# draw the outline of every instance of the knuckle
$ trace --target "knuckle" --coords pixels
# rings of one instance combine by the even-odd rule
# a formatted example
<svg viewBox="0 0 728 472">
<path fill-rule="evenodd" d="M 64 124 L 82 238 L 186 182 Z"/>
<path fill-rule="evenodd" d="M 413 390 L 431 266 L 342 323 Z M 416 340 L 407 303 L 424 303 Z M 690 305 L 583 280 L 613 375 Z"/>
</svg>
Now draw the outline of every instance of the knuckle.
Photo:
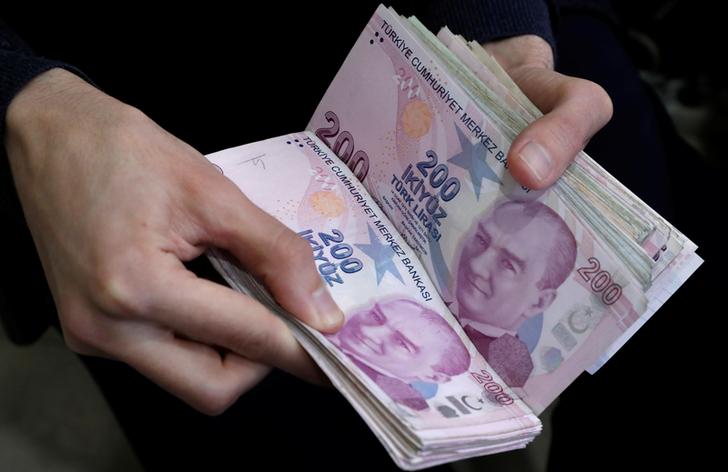
<svg viewBox="0 0 728 472">
<path fill-rule="evenodd" d="M 602 87 L 595 83 L 584 79 L 570 78 L 561 83 L 563 97 L 566 97 L 563 107 L 559 107 L 549 120 L 548 130 L 551 139 L 557 147 L 570 157 L 577 152 L 584 148 L 595 132 L 601 128 L 611 117 L 612 107 L 611 100 Z"/>
<path fill-rule="evenodd" d="M 601 86 L 594 82 L 589 80 L 583 79 L 576 79 L 574 82 L 574 86 L 579 93 L 585 97 L 588 97 L 591 101 L 596 97 L 600 96 L 602 93 L 606 93 Z"/>
<path fill-rule="evenodd" d="M 611 118 L 613 111 L 613 105 L 610 97 L 604 88 L 595 82 L 583 79 L 575 79 L 573 82 L 574 89 L 573 94 L 588 103 L 587 109 L 592 111 L 596 124 L 600 126 L 604 124 Z"/>
<path fill-rule="evenodd" d="M 321 285 L 322 281 L 316 269 L 316 264 L 314 260 L 314 253 L 310 244 L 297 234 L 285 227 L 281 226 L 276 235 L 271 240 L 270 249 L 263 254 L 272 254 L 266 258 L 256 267 L 256 274 L 279 301 L 290 300 L 293 292 L 290 286 L 294 285 L 302 290 L 310 291 L 314 290 Z M 286 267 L 285 271 L 280 270 L 281 266 Z"/>
<path fill-rule="evenodd" d="M 187 172 L 179 178 L 182 192 L 193 206 L 200 206 L 204 207 L 205 211 L 214 210 L 225 213 L 225 216 L 230 216 L 236 207 L 230 201 L 230 192 L 232 191 L 226 179 L 219 178 L 215 171 L 209 170 L 209 172 Z M 206 170 L 206 166 L 199 166 L 199 169 Z"/>
<path fill-rule="evenodd" d="M 221 414 L 225 411 L 236 401 L 240 394 L 239 390 L 236 386 L 224 381 L 218 381 L 216 382 L 208 382 L 207 386 L 199 393 L 199 397 L 196 401 L 196 408 L 203 413 L 210 416 L 216 416 Z"/>
<path fill-rule="evenodd" d="M 61 321 L 62 334 L 65 342 L 69 349 L 79 354 L 85 355 L 89 355 L 96 352 L 96 346 L 100 345 L 102 341 L 102 334 L 90 319 L 79 311 L 64 307 L 59 310 L 59 317 Z"/>
<path fill-rule="evenodd" d="M 584 95 L 589 96 L 593 100 L 609 100 L 607 92 L 600 85 L 595 82 L 587 80 L 580 80 L 579 82 L 583 90 Z"/>
<path fill-rule="evenodd" d="M 275 267 L 279 269 L 279 262 L 281 261 L 290 267 L 300 270 L 308 268 L 313 268 L 313 260 L 311 248 L 309 244 L 295 233 L 286 227 L 281 226 L 274 238 L 272 238 L 272 254 L 276 254 L 276 260 Z"/>
<path fill-rule="evenodd" d="M 198 180 L 192 183 L 188 197 L 195 198 L 199 208 L 204 212 L 200 216 L 207 224 L 207 230 L 215 240 L 226 241 L 233 241 L 241 238 L 241 234 L 250 223 L 245 219 L 245 210 L 247 202 L 246 197 L 236 186 L 226 179 L 219 179 L 213 175 L 214 182 Z"/>
<path fill-rule="evenodd" d="M 275 331 L 274 323 L 262 320 L 257 323 L 254 330 L 240 330 L 234 337 L 232 343 L 237 352 L 252 360 L 260 360 L 264 358 L 267 352 L 269 352 L 275 341 Z"/>
<path fill-rule="evenodd" d="M 586 132 L 584 124 L 581 118 L 572 114 L 563 113 L 559 115 L 558 119 L 553 121 L 551 128 L 551 137 L 558 147 L 558 148 L 568 152 L 566 154 L 570 156 L 579 150 L 584 147 L 584 140 L 586 136 Z"/>
<path fill-rule="evenodd" d="M 581 99 L 590 100 L 594 91 L 595 83 L 588 80 L 574 77 L 569 77 L 564 83 L 565 93 L 571 97 Z"/>
<path fill-rule="evenodd" d="M 594 97 L 594 101 L 597 105 L 602 114 L 605 123 L 610 120 L 613 114 L 613 103 L 609 95 L 606 90 L 599 85 L 592 82 L 594 89 L 593 93 Z"/>
<path fill-rule="evenodd" d="M 69 329 L 63 327 L 62 331 L 64 340 L 67 347 L 72 351 L 78 354 L 85 355 L 91 353 L 91 347 L 89 343 L 90 339 L 82 335 L 80 336 L 78 335 L 78 331 Z"/>
<path fill-rule="evenodd" d="M 94 275 L 94 292 L 100 306 L 104 310 L 112 314 L 122 316 L 139 316 L 148 312 L 148 302 L 141 287 L 142 283 L 140 274 L 129 266 L 134 265 L 127 260 L 117 260 L 123 258 L 112 258 L 112 260 L 104 263 L 97 268 Z"/>
<path fill-rule="evenodd" d="M 91 356 L 95 352 L 93 349 L 77 340 L 77 339 L 71 336 L 64 334 L 64 339 L 65 343 L 69 350 L 77 354 L 84 356 Z"/>
</svg>

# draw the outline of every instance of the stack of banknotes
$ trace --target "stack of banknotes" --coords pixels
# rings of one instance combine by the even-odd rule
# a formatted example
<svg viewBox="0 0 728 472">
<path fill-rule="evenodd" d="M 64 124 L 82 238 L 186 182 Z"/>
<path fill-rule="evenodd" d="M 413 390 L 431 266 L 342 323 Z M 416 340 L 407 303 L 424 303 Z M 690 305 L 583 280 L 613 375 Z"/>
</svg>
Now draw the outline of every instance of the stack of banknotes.
<svg viewBox="0 0 728 472">
<path fill-rule="evenodd" d="M 306 131 L 213 153 L 207 158 L 261 208 L 269 212 L 308 242 L 319 273 L 346 316 L 345 326 L 335 335 L 322 335 L 281 310 L 265 289 L 224 253 L 212 252 L 209 257 L 231 286 L 261 300 L 286 320 L 303 346 L 372 429 L 399 467 L 412 470 L 469 457 L 524 447 L 542 430 L 537 415 L 586 369 L 593 372 L 606 362 L 701 264 L 694 244 L 582 152 L 555 185 L 541 192 L 519 186 L 508 174 L 506 158 L 510 143 L 520 131 L 541 114 L 484 48 L 445 29 L 434 35 L 414 18 L 402 18 L 390 8 L 378 7 L 317 108 Z"/>
</svg>

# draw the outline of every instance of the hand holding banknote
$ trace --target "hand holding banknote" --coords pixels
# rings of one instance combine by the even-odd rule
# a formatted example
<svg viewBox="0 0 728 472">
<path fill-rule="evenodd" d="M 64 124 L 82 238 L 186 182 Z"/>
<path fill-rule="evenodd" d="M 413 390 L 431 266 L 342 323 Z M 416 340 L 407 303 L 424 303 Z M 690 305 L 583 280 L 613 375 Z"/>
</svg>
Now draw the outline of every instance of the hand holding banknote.
<svg viewBox="0 0 728 472">
<path fill-rule="evenodd" d="M 258 302 L 229 288 L 196 277 L 181 264 L 202 254 L 207 246 L 223 247 L 263 281 L 279 303 L 312 327 L 333 333 L 344 318 L 322 285 L 304 240 L 254 205 L 195 150 L 169 134 L 137 110 L 107 96 L 69 72 L 56 68 L 37 77 L 13 100 L 7 115 L 7 148 L 21 202 L 55 300 L 67 345 L 79 353 L 121 360 L 204 413 L 219 413 L 264 377 L 271 365 L 313 381 L 321 374 L 282 322 Z"/>
<path fill-rule="evenodd" d="M 535 189 L 541 189 L 549 186 L 559 178 L 578 152 L 582 151 L 592 136 L 608 122 L 612 115 L 612 103 L 606 92 L 597 84 L 587 80 L 566 76 L 554 71 L 554 59 L 552 49 L 546 41 L 535 35 L 523 35 L 484 44 L 485 49 L 492 54 L 523 92 L 545 115 L 532 123 L 514 140 L 508 155 L 511 174 L 522 184 Z"/>
<path fill-rule="evenodd" d="M 515 177 L 534 188 L 548 187 L 610 114 L 611 104 L 598 86 L 553 73 L 551 50 L 535 36 L 485 44 L 510 76 L 547 115 L 528 127 L 521 122 L 541 115 L 510 80 L 488 81 L 498 70 L 476 60 L 481 45 L 459 45 L 447 31 L 437 37 L 382 7 L 370 21 L 305 134 L 294 134 L 217 153 L 211 166 L 193 149 L 161 130 L 151 120 L 59 70 L 39 77 L 18 96 L 8 116 L 7 146 L 18 190 L 56 301 L 67 342 L 76 351 L 122 360 L 200 410 L 217 413 L 263 377 L 271 364 L 310 379 L 319 374 L 286 328 L 250 295 L 283 316 L 304 346 L 366 422 L 400 467 L 417 468 L 526 445 L 541 429 L 536 414 L 600 355 L 606 358 L 654 312 L 663 295 L 681 284 L 658 277 L 662 271 L 687 277 L 672 260 L 695 249 L 583 155 L 552 192 L 522 194 L 504 169 L 507 154 Z M 230 283 L 246 294 L 235 294 L 194 277 L 181 263 L 199 255 L 209 246 L 227 251 L 210 251 Z M 536 180 L 521 158 L 529 143 L 537 143 L 552 159 Z M 318 277 L 323 277 L 346 312 L 347 324 L 335 334 L 336 321 L 323 321 L 318 315 L 336 312 Z M 488 340 L 475 334 L 485 320 L 499 339 Z M 260 431 L 246 422 L 240 427 L 262 444 Z M 188 427 L 183 434 L 198 438 L 209 431 Z M 298 239 L 259 207 L 300 233 Z M 527 275 L 516 285 L 507 279 L 515 271 Z M 243 194 L 215 171 L 221 171 L 241 187 Z M 532 203 L 502 203 L 519 196 Z M 491 318 L 476 319 L 486 305 Z M 510 367 L 512 353 L 524 360 Z M 345 73 L 360 66 L 366 73 Z M 319 275 L 310 263 L 313 251 Z M 604 315 L 603 305 L 617 305 Z M 210 449 L 199 447 L 206 460 Z"/>
</svg>

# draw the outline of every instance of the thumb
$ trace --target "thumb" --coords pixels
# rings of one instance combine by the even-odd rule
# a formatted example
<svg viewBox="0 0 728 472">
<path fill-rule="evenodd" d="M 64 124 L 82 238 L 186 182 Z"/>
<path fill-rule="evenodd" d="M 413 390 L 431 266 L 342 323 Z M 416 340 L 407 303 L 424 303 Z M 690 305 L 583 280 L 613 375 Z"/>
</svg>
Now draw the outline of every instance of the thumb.
<svg viewBox="0 0 728 472">
<path fill-rule="evenodd" d="M 566 76 L 554 71 L 539 67 L 525 67 L 509 72 L 514 80 L 522 90 L 544 114 L 522 131 L 512 144 L 508 154 L 510 172 L 519 183 L 533 189 L 542 189 L 551 185 L 558 179 L 577 154 L 584 148 L 592 136 L 608 122 L 612 115 L 612 103 L 604 89 L 595 83 L 587 80 Z"/>
<path fill-rule="evenodd" d="M 344 316 L 329 293 L 314 264 L 312 248 L 305 240 L 254 204 L 233 184 L 226 181 L 221 192 L 215 192 L 215 201 L 201 216 L 210 244 L 228 251 L 250 272 L 263 282 L 278 303 L 289 312 L 315 329 L 326 332 L 334 332 L 344 323 Z"/>
</svg>

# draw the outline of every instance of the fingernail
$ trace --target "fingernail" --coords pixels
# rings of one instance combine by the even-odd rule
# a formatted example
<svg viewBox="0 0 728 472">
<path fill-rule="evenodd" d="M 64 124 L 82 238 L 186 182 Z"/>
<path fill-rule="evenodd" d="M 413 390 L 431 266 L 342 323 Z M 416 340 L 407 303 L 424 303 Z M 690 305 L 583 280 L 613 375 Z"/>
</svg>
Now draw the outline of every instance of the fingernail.
<svg viewBox="0 0 728 472">
<path fill-rule="evenodd" d="M 325 331 L 333 329 L 339 326 L 344 321 L 344 314 L 336 304 L 324 285 L 321 285 L 317 290 L 312 293 L 313 304 L 316 310 L 316 315 L 320 329 Z"/>
<path fill-rule="evenodd" d="M 542 182 L 544 180 L 550 175 L 552 166 L 552 161 L 551 157 L 546 149 L 538 143 L 534 141 L 530 141 L 520 151 L 519 155 L 531 172 L 534 177 L 538 182 Z"/>
</svg>

